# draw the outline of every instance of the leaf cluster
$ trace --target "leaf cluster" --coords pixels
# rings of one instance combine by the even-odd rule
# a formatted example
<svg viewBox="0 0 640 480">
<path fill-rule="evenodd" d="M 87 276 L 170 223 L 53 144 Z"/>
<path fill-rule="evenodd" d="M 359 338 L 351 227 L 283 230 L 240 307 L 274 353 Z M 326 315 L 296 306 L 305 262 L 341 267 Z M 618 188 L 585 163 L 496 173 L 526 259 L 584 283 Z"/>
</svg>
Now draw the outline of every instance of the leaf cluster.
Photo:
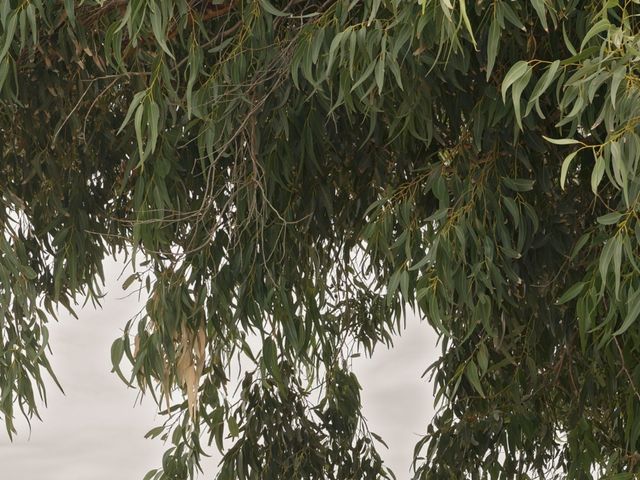
<svg viewBox="0 0 640 480">
<path fill-rule="evenodd" d="M 405 0 L 319 1 L 86 0 L 82 1 L 7 0 L 0 7 L 0 412 L 11 435 L 16 404 L 28 418 L 37 414 L 37 395 L 44 396 L 42 373 L 48 371 L 46 326 L 60 305 L 72 311 L 78 300 L 100 302 L 104 258 L 119 255 L 136 269 L 123 287 L 144 292 L 149 299 L 112 347 L 113 370 L 126 382 L 155 397 L 167 421 L 148 435 L 172 440 L 161 467 L 148 473 L 147 479 L 193 478 L 204 452 L 203 437 L 224 454 L 218 478 L 390 478 L 360 411 L 359 385 L 349 366 L 352 355 L 392 343 L 407 308 L 413 308 L 440 334 L 442 355 L 431 368 L 439 411 L 413 453 L 417 479 L 632 478 L 640 470 L 640 334 L 639 199 L 640 120 L 638 2 L 632 1 L 533 0 L 529 1 Z M 237 396 L 228 392 L 236 371 L 242 379 Z"/>
</svg>

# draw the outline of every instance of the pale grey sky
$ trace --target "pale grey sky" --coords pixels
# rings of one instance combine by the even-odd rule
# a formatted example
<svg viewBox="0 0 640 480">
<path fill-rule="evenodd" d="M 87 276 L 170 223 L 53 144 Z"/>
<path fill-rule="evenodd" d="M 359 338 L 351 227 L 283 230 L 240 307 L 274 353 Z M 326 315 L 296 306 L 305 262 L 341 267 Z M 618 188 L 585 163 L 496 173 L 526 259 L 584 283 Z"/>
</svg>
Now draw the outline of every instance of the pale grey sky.
<svg viewBox="0 0 640 480">
<path fill-rule="evenodd" d="M 19 422 L 19 433 L 12 443 L 0 432 L 0 463 L 4 480 L 141 480 L 147 471 L 158 466 L 165 448 L 161 441 L 144 439 L 144 434 L 153 427 L 161 424 L 151 398 L 135 405 L 137 391 L 126 387 L 110 370 L 110 347 L 128 319 L 142 307 L 135 296 L 124 298 L 117 276 L 121 267 L 111 264 L 106 266 L 107 288 L 102 310 L 95 310 L 90 306 L 79 312 L 79 321 L 65 315 L 59 324 L 50 324 L 53 367 L 65 390 L 66 396 L 53 387 L 49 387 L 49 406 L 40 410 L 44 423 L 34 420 L 30 437 L 26 425 Z M 394 470 L 399 480 L 408 479 L 413 448 L 433 414 L 432 386 L 419 376 L 437 356 L 434 334 L 426 323 L 409 317 L 406 332 L 398 338 L 393 349 L 378 348 L 371 359 L 362 358 L 354 360 L 354 367 L 362 385 L 363 407 L 370 429 L 382 436 L 389 446 L 389 451 L 380 446 L 382 457 Z M 205 473 L 198 478 L 214 479 L 217 461 L 213 458 L 205 462 Z"/>
</svg>

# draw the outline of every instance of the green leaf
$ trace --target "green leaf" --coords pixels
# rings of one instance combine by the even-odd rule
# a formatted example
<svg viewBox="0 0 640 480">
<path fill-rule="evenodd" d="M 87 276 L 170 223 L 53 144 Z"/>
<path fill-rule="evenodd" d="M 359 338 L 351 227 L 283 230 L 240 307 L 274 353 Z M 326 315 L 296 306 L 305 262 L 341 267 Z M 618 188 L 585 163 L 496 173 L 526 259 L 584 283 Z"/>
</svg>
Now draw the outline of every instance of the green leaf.
<svg viewBox="0 0 640 480">
<path fill-rule="evenodd" d="M 531 67 L 528 67 L 525 73 L 519 78 L 515 81 L 512 87 L 511 94 L 512 92 L 512 100 L 514 108 L 514 112 L 516 121 L 520 129 L 522 130 L 521 100 L 521 96 L 524 89 L 527 86 L 532 75 L 532 71 Z"/>
<path fill-rule="evenodd" d="M 586 232 L 588 233 L 583 234 L 580 238 L 576 243 L 572 250 L 570 258 L 571 260 L 575 259 L 582 249 L 584 247 L 591 237 L 591 232 Z"/>
<path fill-rule="evenodd" d="M 565 158 L 562 164 L 561 171 L 560 184 L 562 189 L 565 189 L 566 178 L 568 170 L 572 161 L 580 150 L 576 150 L 565 157 Z"/>
<path fill-rule="evenodd" d="M 123 121 L 116 134 L 120 134 L 128 123 L 138 106 L 147 94 L 146 90 L 137 92 L 134 96 Z"/>
<path fill-rule="evenodd" d="M 123 357 L 124 352 L 125 348 L 124 339 L 121 337 L 116 339 L 113 343 L 111 347 L 111 355 L 112 369 L 111 371 L 116 373 L 121 379 L 125 383 L 129 386 L 129 381 L 125 377 L 122 372 L 120 368 L 120 364 Z"/>
<path fill-rule="evenodd" d="M 263 343 L 263 360 L 267 369 L 274 377 L 279 384 L 282 384 L 282 379 L 277 357 L 277 350 L 276 346 L 274 342 L 271 338 L 267 337 Z"/>
<path fill-rule="evenodd" d="M 506 94 L 509 88 L 519 79 L 527 73 L 530 69 L 528 62 L 524 61 L 519 61 L 512 66 L 505 76 L 502 85 L 501 90 L 503 102 L 507 103 L 506 102 Z"/>
<path fill-rule="evenodd" d="M 9 72 L 10 65 L 10 61 L 8 57 L 5 57 L 0 63 L 0 92 L 1 92 L 4 85 Z"/>
<path fill-rule="evenodd" d="M 137 273 L 132 273 L 134 274 L 129 275 L 122 285 L 122 289 L 125 290 L 136 280 L 140 277 L 139 276 Z"/>
<path fill-rule="evenodd" d="M 502 200 L 505 206 L 513 218 L 515 225 L 519 225 L 520 221 L 520 213 L 517 205 L 515 201 L 512 197 L 502 197 Z"/>
<path fill-rule="evenodd" d="M 555 139 L 544 136 L 543 137 L 544 139 L 551 143 L 558 145 L 568 145 L 583 144 L 583 143 L 577 140 L 568 138 L 562 139 Z"/>
<path fill-rule="evenodd" d="M 590 327 L 592 323 L 591 319 L 590 314 L 586 306 L 587 301 L 584 296 L 578 300 L 576 304 L 575 314 L 577 318 L 578 322 L 578 326 L 581 348 L 583 354 L 586 350 L 587 344 L 587 335 L 589 332 Z"/>
<path fill-rule="evenodd" d="M 626 332 L 636 321 L 640 312 L 640 289 L 630 296 L 627 307 L 627 313 L 624 321 L 622 325 L 618 330 L 613 333 L 613 336 L 617 336 L 622 334 Z"/>
<path fill-rule="evenodd" d="M 487 348 L 484 342 L 480 343 L 476 357 L 480 371 L 483 374 L 487 372 L 489 360 L 489 356 Z"/>
<path fill-rule="evenodd" d="M 201 69 L 204 57 L 202 49 L 198 46 L 194 42 L 191 47 L 188 58 L 189 70 L 189 74 L 185 96 L 187 104 L 187 114 L 190 119 L 192 115 L 193 89 Z"/>
<path fill-rule="evenodd" d="M 263 9 L 268 13 L 272 15 L 278 17 L 282 17 L 287 16 L 289 15 L 285 12 L 280 10 L 275 7 L 267 0 L 258 0 Z"/>
<path fill-rule="evenodd" d="M 138 163 L 142 164 L 146 157 L 144 153 L 143 123 L 143 118 L 145 111 L 144 104 L 140 104 L 136 110 L 134 117 L 134 126 L 140 159 Z"/>
<path fill-rule="evenodd" d="M 557 75 L 560 64 L 560 60 L 554 60 L 548 67 L 544 73 L 539 79 L 535 86 L 529 99 L 525 113 L 525 117 L 528 114 L 542 94 L 547 90 Z"/>
<path fill-rule="evenodd" d="M 475 390 L 479 393 L 482 398 L 486 398 L 479 378 L 477 367 L 474 361 L 470 360 L 467 364 L 464 371 L 465 375 Z"/>
<path fill-rule="evenodd" d="M 505 186 L 514 191 L 518 192 L 522 192 L 531 191 L 535 183 L 535 180 L 526 179 L 518 178 L 514 179 L 506 177 L 503 177 L 502 180 Z"/>
<path fill-rule="evenodd" d="M 599 260 L 599 270 L 602 282 L 602 288 L 605 286 L 611 260 L 612 259 L 615 241 L 615 237 L 609 239 L 605 244 L 602 249 Z"/>
<path fill-rule="evenodd" d="M 412 271 L 418 270 L 427 264 L 431 257 L 427 254 L 419 261 L 413 265 L 407 270 Z"/>
<path fill-rule="evenodd" d="M 233 437 L 238 437 L 240 433 L 240 430 L 237 422 L 234 416 L 232 415 L 228 417 L 228 422 L 229 432 L 232 438 Z"/>
<path fill-rule="evenodd" d="M 556 127 L 562 126 L 568 123 L 577 117 L 582 111 L 585 104 L 585 100 L 583 96 L 578 96 L 576 99 L 570 112 L 562 118 L 562 120 L 557 123 Z"/>
<path fill-rule="evenodd" d="M 75 26 L 76 21 L 75 18 L 75 0 L 64 0 L 64 5 L 65 11 L 70 22 L 72 26 Z"/>
<path fill-rule="evenodd" d="M 355 59 L 357 48 L 357 41 L 358 37 L 356 33 L 352 31 L 349 36 L 349 77 L 353 80 L 353 75 Z"/>
<path fill-rule="evenodd" d="M 622 251 L 623 243 L 620 237 L 616 235 L 615 239 L 615 243 L 613 251 L 613 259 L 615 284 L 614 290 L 616 299 L 619 299 L 619 294 L 621 278 L 621 269 Z"/>
<path fill-rule="evenodd" d="M 378 87 L 379 94 L 382 94 L 382 91 L 384 83 L 384 72 L 385 64 L 384 59 L 380 58 L 376 63 L 375 72 L 374 74 L 377 87 Z"/>
<path fill-rule="evenodd" d="M 155 477 L 158 472 L 158 470 L 156 469 L 152 469 L 144 476 L 143 480 L 151 480 Z"/>
<path fill-rule="evenodd" d="M 402 274 L 402 270 L 398 270 L 392 274 L 387 287 L 387 298 L 392 299 L 399 285 L 401 276 Z"/>
<path fill-rule="evenodd" d="M 578 282 L 570 287 L 556 302 L 557 305 L 561 305 L 566 303 L 572 300 L 580 294 L 584 288 L 586 284 L 585 282 Z"/>
<path fill-rule="evenodd" d="M 402 74 L 400 70 L 400 68 L 396 60 L 392 58 L 389 58 L 388 66 L 396 81 L 396 83 L 400 89 L 400 90 L 404 91 L 404 87 L 402 81 Z"/>
<path fill-rule="evenodd" d="M 473 28 L 472 26 L 466 10 L 466 6 L 467 0 L 459 0 L 460 15 L 462 19 L 468 34 L 475 49 L 478 50 L 477 43 L 474 36 Z"/>
<path fill-rule="evenodd" d="M 163 426 L 159 426 L 153 428 L 146 433 L 144 437 L 145 438 L 149 439 L 150 438 L 155 438 L 162 434 L 164 431 L 165 427 Z"/>
<path fill-rule="evenodd" d="M 570 53 L 575 56 L 577 52 L 574 46 L 570 40 L 567 33 L 566 26 L 567 26 L 563 21 L 562 26 L 563 39 L 565 43 L 565 46 Z"/>
<path fill-rule="evenodd" d="M 592 37 L 600 33 L 609 29 L 611 25 L 607 18 L 603 18 L 593 25 L 589 31 L 584 35 L 580 48 L 582 51 Z"/>
<path fill-rule="evenodd" d="M 498 20 L 494 17 L 491 22 L 488 35 L 487 50 L 487 63 L 486 80 L 489 80 L 494 67 L 496 58 L 498 53 L 501 30 Z"/>
<path fill-rule="evenodd" d="M 355 90 L 370 76 L 377 64 L 377 62 L 370 62 L 366 69 L 354 84 L 351 88 L 351 93 Z"/>
<path fill-rule="evenodd" d="M 595 158 L 595 164 L 594 168 L 592 172 L 591 181 L 591 188 L 594 194 L 597 194 L 599 185 L 603 177 L 605 170 L 605 164 L 604 160 L 601 155 Z"/>
<path fill-rule="evenodd" d="M 616 107 L 617 92 L 622 81 L 625 77 L 627 68 L 625 64 L 622 64 L 614 70 L 612 77 L 611 87 L 610 92 L 610 96 L 611 104 L 615 110 Z"/>
<path fill-rule="evenodd" d="M 0 61 L 4 60 L 10 48 L 13 41 L 18 21 L 18 16 L 14 10 L 9 16 L 5 32 L 4 31 L 2 48 L 0 50 Z"/>
<path fill-rule="evenodd" d="M 547 32 L 549 31 L 546 16 L 546 9 L 544 0 L 530 0 L 532 5 L 534 8 L 540 20 L 544 30 Z"/>
<path fill-rule="evenodd" d="M 36 45 L 38 42 L 38 35 L 36 15 L 36 8 L 33 3 L 29 3 L 26 9 L 26 13 L 31 31 L 33 44 Z"/>
<path fill-rule="evenodd" d="M 380 443 L 387 449 L 389 448 L 386 442 L 380 436 L 373 432 L 370 432 L 370 433 L 374 439 Z"/>
<path fill-rule="evenodd" d="M 159 130 L 160 116 L 159 106 L 154 100 L 149 103 L 148 117 L 149 131 L 149 136 L 148 143 L 152 154 L 155 150 L 157 142 Z"/>
<path fill-rule="evenodd" d="M 496 10 L 499 18 L 503 17 L 519 30 L 525 33 L 527 30 L 521 20 L 510 5 L 509 3 L 505 2 L 496 3 Z"/>
<path fill-rule="evenodd" d="M 111 349 L 111 358 L 114 369 L 118 367 L 123 356 L 124 352 L 124 340 L 121 338 L 117 338 L 113 343 Z"/>
<path fill-rule="evenodd" d="M 349 31 L 341 31 L 336 34 L 332 41 L 330 45 L 327 62 L 326 72 L 327 76 L 331 71 L 336 55 L 338 49 L 342 41 L 342 40 Z"/>
<path fill-rule="evenodd" d="M 164 52 L 168 54 L 171 58 L 175 58 L 173 54 L 168 47 L 166 40 L 167 35 L 165 31 L 165 27 L 162 15 L 161 7 L 157 6 L 154 8 L 150 8 L 151 12 L 150 17 L 152 29 L 154 35 L 158 44 Z"/>
<path fill-rule="evenodd" d="M 29 280 L 35 280 L 37 277 L 37 273 L 28 265 L 21 265 L 20 269 L 22 274 Z"/>
<path fill-rule="evenodd" d="M 400 277 L 400 290 L 402 294 L 404 300 L 407 301 L 409 300 L 409 274 L 407 270 L 403 270 Z"/>
<path fill-rule="evenodd" d="M 603 225 L 612 225 L 618 223 L 618 222 L 623 215 L 622 213 L 618 212 L 611 212 L 611 213 L 603 215 L 597 218 L 597 222 Z"/>
</svg>

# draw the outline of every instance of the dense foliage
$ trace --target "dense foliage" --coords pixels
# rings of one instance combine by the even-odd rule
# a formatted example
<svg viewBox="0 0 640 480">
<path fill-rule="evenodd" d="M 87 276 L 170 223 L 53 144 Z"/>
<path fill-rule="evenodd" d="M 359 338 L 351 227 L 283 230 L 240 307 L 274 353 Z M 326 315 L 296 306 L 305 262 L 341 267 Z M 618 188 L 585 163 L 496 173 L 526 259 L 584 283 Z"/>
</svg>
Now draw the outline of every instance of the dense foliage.
<svg viewBox="0 0 640 480">
<path fill-rule="evenodd" d="M 47 324 L 61 305 L 72 311 L 78 301 L 99 301 L 103 260 L 110 255 L 126 258 L 137 270 L 124 286 L 148 291 L 146 307 L 112 346 L 114 371 L 156 399 L 168 422 L 149 433 L 171 440 L 160 469 L 151 471 L 146 479 L 192 479 L 208 439 L 224 453 L 218 479 L 366 479 L 391 477 L 375 448 L 379 441 L 361 417 L 358 379 L 350 370 L 350 356 L 389 342 L 401 331 L 404 308 L 415 307 L 441 337 L 442 356 L 432 367 L 439 411 L 415 450 L 415 479 L 632 478 L 640 469 L 640 205 L 640 41 L 638 0 L 320 0 L 84 0 L 7 0 L 0 3 L 0 227 L 0 411 L 11 436 L 16 409 L 37 416 L 37 397 L 44 395 L 42 375 L 52 373 L 47 358 Z M 239 370 L 242 381 L 235 395 L 227 386 Z M 133 375 L 119 365 L 127 358 Z"/>
</svg>

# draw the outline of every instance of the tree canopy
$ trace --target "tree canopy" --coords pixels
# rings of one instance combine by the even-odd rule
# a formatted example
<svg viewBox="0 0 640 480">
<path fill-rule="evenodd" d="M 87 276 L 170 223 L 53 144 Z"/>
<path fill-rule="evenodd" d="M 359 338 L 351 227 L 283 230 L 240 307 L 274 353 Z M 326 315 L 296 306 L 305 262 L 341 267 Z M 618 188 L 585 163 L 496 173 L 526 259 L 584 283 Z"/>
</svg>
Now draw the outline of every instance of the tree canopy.
<svg viewBox="0 0 640 480">
<path fill-rule="evenodd" d="M 72 311 L 79 301 L 100 301 L 104 258 L 118 255 L 136 268 L 123 287 L 145 290 L 149 300 L 111 349 L 113 367 L 123 380 L 154 397 L 168 421 L 148 434 L 169 439 L 170 448 L 146 480 L 193 478 L 208 442 L 224 454 L 217 479 L 367 479 L 392 477 L 379 456 L 380 441 L 361 416 L 358 380 L 349 366 L 352 354 L 369 353 L 401 332 L 404 310 L 412 307 L 438 332 L 442 349 L 440 359 L 427 370 L 435 382 L 438 413 L 415 448 L 415 479 L 631 479 L 640 469 L 640 166 L 640 9 L 639 0 L 284 0 L 7 0 L 0 3 L 0 413 L 11 436 L 15 414 L 36 415 L 49 367 L 47 326 L 60 306 Z M 236 394 L 227 387 L 238 370 L 241 380 Z"/>
</svg>

